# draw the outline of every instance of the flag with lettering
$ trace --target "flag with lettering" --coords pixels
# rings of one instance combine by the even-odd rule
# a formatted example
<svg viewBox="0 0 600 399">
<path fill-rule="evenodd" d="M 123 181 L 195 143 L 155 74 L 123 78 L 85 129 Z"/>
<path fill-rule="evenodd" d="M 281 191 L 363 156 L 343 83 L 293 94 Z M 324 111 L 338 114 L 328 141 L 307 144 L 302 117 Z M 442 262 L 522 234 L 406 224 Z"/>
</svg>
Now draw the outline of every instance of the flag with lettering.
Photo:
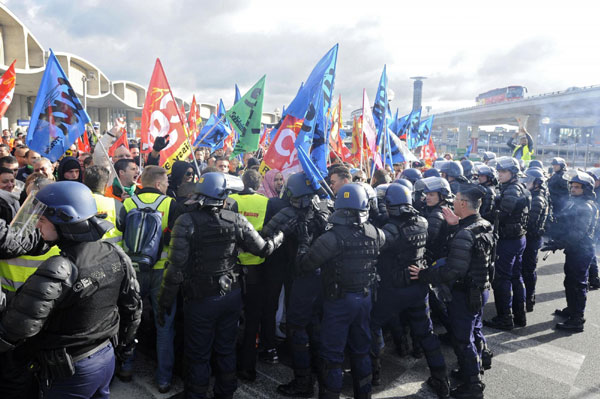
<svg viewBox="0 0 600 399">
<path fill-rule="evenodd" d="M 428 145 L 424 146 L 421 147 L 421 154 L 420 158 L 425 161 L 426 166 L 428 167 L 432 167 L 433 163 L 438 158 L 436 149 L 432 138 L 430 136 Z"/>
<path fill-rule="evenodd" d="M 304 122 L 288 114 L 283 120 L 274 136 L 271 140 L 271 143 L 267 149 L 264 156 L 259 170 L 264 175 L 269 169 L 276 169 L 281 171 L 285 177 L 300 170 L 301 169 L 298 158 L 295 142 L 298 134 Z"/>
<path fill-rule="evenodd" d="M 83 133 L 86 125 L 90 122 L 90 118 L 71 86 L 65 73 L 51 49 L 50 54 L 37 95 L 27 135 L 27 146 L 53 162 L 57 161 Z"/>
<path fill-rule="evenodd" d="M 419 130 L 420 123 L 421 109 L 411 112 L 411 119 L 407 126 L 406 134 L 407 140 L 407 144 L 408 148 L 412 150 L 417 147 L 416 143 L 418 142 Z"/>
<path fill-rule="evenodd" d="M 411 149 L 426 145 L 429 143 L 429 139 L 431 135 L 431 129 L 433 121 L 433 116 L 432 116 L 420 122 L 417 131 L 416 135 L 409 138 L 408 142 Z"/>
<path fill-rule="evenodd" d="M 184 117 L 179 110 L 161 63 L 157 57 L 151 79 L 149 84 L 142 114 L 141 127 L 141 152 L 146 153 L 151 151 L 156 137 L 169 137 L 168 145 L 160 153 L 159 165 L 163 166 L 169 173 L 174 162 L 178 160 L 185 160 L 191 155 L 191 149 L 188 141 Z"/>
<path fill-rule="evenodd" d="M 265 82 L 266 74 L 226 113 L 226 118 L 239 135 L 239 137 L 235 146 L 232 156 L 245 152 L 252 152 L 257 150 L 260 138 Z"/>
<path fill-rule="evenodd" d="M 224 140 L 232 133 L 230 128 L 224 120 L 220 120 L 215 114 L 211 114 L 209 118 L 198 135 L 196 140 L 193 144 L 194 147 L 206 147 L 211 149 L 211 152 L 215 150 L 223 147 Z"/>
<path fill-rule="evenodd" d="M 397 163 L 417 161 L 419 160 L 416 157 L 408 148 L 405 142 L 401 140 L 395 134 L 391 133 L 389 134 L 390 140 L 390 144 L 391 156 L 393 163 Z"/>
<path fill-rule="evenodd" d="M 0 79 L 0 118 L 3 117 L 8 107 L 11 103 L 13 98 L 16 82 L 16 78 L 15 67 L 16 59 L 11 64 L 7 70 Z"/>
</svg>

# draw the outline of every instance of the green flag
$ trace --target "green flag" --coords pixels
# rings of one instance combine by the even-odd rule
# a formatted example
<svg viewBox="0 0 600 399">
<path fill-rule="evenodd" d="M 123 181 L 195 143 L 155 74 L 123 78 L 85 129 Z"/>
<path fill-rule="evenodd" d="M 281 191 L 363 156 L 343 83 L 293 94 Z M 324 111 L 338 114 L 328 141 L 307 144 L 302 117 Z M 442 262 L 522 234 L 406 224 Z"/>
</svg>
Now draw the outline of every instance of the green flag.
<svg viewBox="0 0 600 399">
<path fill-rule="evenodd" d="M 234 149 L 232 156 L 245 152 L 250 152 L 258 150 L 261 128 L 261 121 L 264 95 L 265 75 L 236 103 L 232 107 L 226 114 L 227 119 L 238 133 L 239 137 Z"/>
</svg>

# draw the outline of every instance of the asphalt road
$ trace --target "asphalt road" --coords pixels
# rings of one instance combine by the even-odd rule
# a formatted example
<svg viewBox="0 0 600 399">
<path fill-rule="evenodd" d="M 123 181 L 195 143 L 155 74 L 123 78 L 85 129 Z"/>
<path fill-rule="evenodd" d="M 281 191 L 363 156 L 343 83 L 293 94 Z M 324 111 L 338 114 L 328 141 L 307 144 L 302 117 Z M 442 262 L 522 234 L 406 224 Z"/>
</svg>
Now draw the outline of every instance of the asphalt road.
<svg viewBox="0 0 600 399">
<path fill-rule="evenodd" d="M 564 307 L 563 269 L 564 255 L 556 252 L 543 263 L 541 257 L 538 269 L 537 303 L 533 313 L 528 313 L 528 326 L 505 332 L 484 328 L 485 334 L 494 353 L 492 369 L 485 372 L 483 380 L 486 385 L 485 398 L 570 399 L 600 398 L 600 291 L 589 292 L 585 317 L 587 321 L 584 333 L 570 334 L 556 330 L 554 326 L 559 319 L 552 314 L 555 309 Z M 432 398 L 436 397 L 424 383 L 429 375 L 425 359 L 401 358 L 396 355 L 392 344 L 386 348 L 383 358 L 382 384 L 374 389 L 373 398 Z M 183 385 L 181 379 L 175 378 L 173 389 L 168 394 L 160 395 L 153 382 L 153 363 L 142 356 L 137 356 L 135 381 L 126 384 L 115 379 L 111 387 L 112 398 L 119 399 L 152 398 L 182 398 Z M 235 398 L 280 398 L 275 387 L 292 379 L 292 371 L 284 365 L 269 365 L 257 363 L 258 380 L 251 384 L 240 384 Z M 443 351 L 449 367 L 457 367 L 456 358 L 450 347 L 444 346 Z M 485 318 L 494 316 L 493 294 L 485 309 Z M 351 379 L 346 375 L 343 394 L 352 397 Z"/>
</svg>

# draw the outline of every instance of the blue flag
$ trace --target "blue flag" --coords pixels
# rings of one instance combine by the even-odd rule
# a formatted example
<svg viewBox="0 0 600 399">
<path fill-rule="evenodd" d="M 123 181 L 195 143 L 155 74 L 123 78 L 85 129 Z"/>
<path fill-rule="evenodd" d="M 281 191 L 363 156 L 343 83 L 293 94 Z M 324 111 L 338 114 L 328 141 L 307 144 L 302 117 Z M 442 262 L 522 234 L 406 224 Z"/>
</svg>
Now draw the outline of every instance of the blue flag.
<svg viewBox="0 0 600 399">
<path fill-rule="evenodd" d="M 398 114 L 399 110 L 397 108 L 395 115 L 392 120 L 389 121 L 389 126 L 388 126 L 393 133 L 397 134 L 398 130 L 398 125 L 399 121 L 398 118 Z"/>
<path fill-rule="evenodd" d="M 310 103 L 316 104 L 316 97 L 321 91 L 324 97 L 322 114 L 326 115 L 331 105 L 336 67 L 337 60 L 338 44 L 336 44 L 317 64 L 314 68 L 306 81 L 300 88 L 296 96 L 289 105 L 282 116 L 282 120 L 287 114 L 299 119 L 304 117 Z"/>
<path fill-rule="evenodd" d="M 235 91 L 234 104 L 235 104 L 240 100 L 241 96 L 239 89 L 236 83 L 235 86 Z"/>
<path fill-rule="evenodd" d="M 412 150 L 417 147 L 416 142 L 417 144 L 420 121 L 421 111 L 420 109 L 411 113 L 411 119 L 407 127 L 407 142 L 408 148 Z"/>
<path fill-rule="evenodd" d="M 329 136 L 325 128 L 327 124 L 325 115 L 322 113 L 324 99 L 322 94 L 318 94 L 316 104 L 310 103 L 308 109 L 304 115 L 304 121 L 297 138 L 296 137 L 295 146 L 298 150 L 301 148 L 307 155 L 310 151 L 310 157 L 315 166 L 320 170 L 323 175 L 327 175 L 327 157 L 329 153 Z"/>
<path fill-rule="evenodd" d="M 223 117 L 226 113 L 227 111 L 221 98 L 217 109 L 217 116 L 219 119 Z"/>
<path fill-rule="evenodd" d="M 425 145 L 428 145 L 431 133 L 431 129 L 433 121 L 433 116 L 432 116 L 420 122 L 418 127 L 417 136 L 413 139 L 414 143 L 412 148 L 414 148 Z"/>
<path fill-rule="evenodd" d="M 302 167 L 305 174 L 309 180 L 313 189 L 318 190 L 322 187 L 321 186 L 320 181 L 323 181 L 323 177 L 308 155 L 302 147 L 297 147 L 297 152 L 299 161 Z"/>
<path fill-rule="evenodd" d="M 389 110 L 387 92 L 387 87 L 388 81 L 386 71 L 386 66 L 384 65 L 377 92 L 373 109 L 373 117 L 377 131 L 377 141 L 379 149 L 384 165 L 387 164 L 392 165 L 391 146 L 388 127 L 388 112 L 391 119 L 391 113 Z"/>
<path fill-rule="evenodd" d="M 46 67 L 37 95 L 26 140 L 27 146 L 53 162 L 57 161 L 84 132 L 86 124 L 90 122 L 90 117 L 84 109 L 68 80 L 66 75 L 51 49 Z"/>
<path fill-rule="evenodd" d="M 219 121 L 219 118 L 212 113 L 209 118 L 198 135 L 195 142 L 193 144 L 194 147 L 208 147 L 213 151 L 223 146 L 224 139 L 231 134 L 231 128 L 223 121 Z M 205 136 L 212 128 L 213 130 L 205 137 Z M 218 123 L 214 130 L 213 126 Z M 200 142 L 203 137 L 204 139 Z"/>
<path fill-rule="evenodd" d="M 399 137 L 392 133 L 390 133 L 390 138 L 391 146 L 390 144 L 391 152 L 391 156 L 394 163 L 398 163 L 414 161 L 418 160 L 413 154 L 407 147 L 406 145 Z"/>
<path fill-rule="evenodd" d="M 473 144 L 473 142 L 471 142 L 468 147 L 464 156 L 467 158 L 469 158 L 470 155 L 472 150 Z"/>
</svg>

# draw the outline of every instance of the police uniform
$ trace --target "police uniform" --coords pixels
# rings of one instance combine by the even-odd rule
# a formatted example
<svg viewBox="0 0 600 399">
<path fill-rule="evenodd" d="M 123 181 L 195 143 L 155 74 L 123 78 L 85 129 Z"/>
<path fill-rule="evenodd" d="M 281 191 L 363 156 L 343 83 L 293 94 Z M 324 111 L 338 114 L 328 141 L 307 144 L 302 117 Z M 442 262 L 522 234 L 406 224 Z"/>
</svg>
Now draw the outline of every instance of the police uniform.
<svg viewBox="0 0 600 399">
<path fill-rule="evenodd" d="M 129 351 L 134 342 L 134 338 L 141 315 L 141 304 L 137 282 L 131 262 L 119 247 L 99 240 L 112 225 L 95 217 L 97 210 L 91 191 L 81 183 L 64 181 L 47 186 L 37 193 L 36 198 L 47 207 L 44 215 L 56 228 L 61 238 L 57 243 L 62 253 L 43 262 L 17 293 L 0 320 L 0 351 L 10 350 L 27 339 L 28 345 L 36 349 L 39 366 L 38 377 L 44 384 L 45 398 L 90 397 L 109 398 L 109 386 L 114 370 L 113 338 L 118 335 L 119 345 L 117 352 Z"/>
<path fill-rule="evenodd" d="M 397 184 L 392 184 L 387 188 L 386 201 L 390 219 L 383 229 L 386 239 L 386 246 L 379 257 L 377 265 L 377 271 L 380 277 L 380 283 L 377 293 L 377 300 L 373 307 L 371 325 L 373 339 L 371 352 L 372 356 L 373 383 L 378 386 L 380 373 L 380 355 L 384 345 L 382 329 L 396 314 L 406 311 L 413 336 L 417 339 L 412 345 L 420 345 L 423 349 L 432 376 L 428 382 L 444 398 L 449 394 L 449 386 L 444 358 L 441 352 L 439 340 L 434 333 L 428 310 L 428 286 L 410 280 L 408 266 L 417 265 L 426 269 L 425 250 L 427 239 L 428 224 L 426 219 L 418 215 L 417 211 L 411 206 L 410 192 L 404 187 Z"/>
<path fill-rule="evenodd" d="M 375 279 L 375 263 L 381 249 L 385 243 L 384 233 L 367 222 L 368 216 L 368 199 L 363 187 L 358 184 L 352 183 L 342 187 L 337 195 L 334 212 L 331 218 L 332 227 L 313 242 L 308 250 L 304 240 L 299 249 L 299 265 L 302 270 L 309 271 L 321 268 L 325 295 L 321 333 L 320 364 L 320 398 L 339 398 L 342 386 L 342 365 L 345 347 L 349 349 L 355 398 L 370 398 L 371 386 L 371 364 L 369 352 L 371 346 L 370 317 L 372 304 L 371 299 L 371 289 Z"/>
<path fill-rule="evenodd" d="M 449 251 L 446 263 L 443 267 L 426 269 L 421 271 L 418 277 L 420 282 L 434 284 L 450 284 L 452 297 L 448 305 L 448 310 L 452 326 L 453 346 L 458 359 L 460 374 L 464 383 L 452 392 L 452 397 L 467 398 L 483 397 L 483 385 L 480 378 L 480 365 L 481 349 L 474 344 L 474 335 L 480 333 L 482 323 L 481 319 L 482 309 L 488 298 L 488 268 L 491 262 L 491 256 L 494 239 L 492 226 L 477 213 L 459 220 L 458 230 L 449 243 Z"/>
<path fill-rule="evenodd" d="M 242 299 L 239 280 L 238 255 L 242 250 L 263 257 L 269 255 L 281 242 L 283 235 L 279 233 L 274 240 L 264 241 L 244 216 L 221 208 L 230 190 L 240 191 L 243 187 L 239 178 L 212 171 L 202 176 L 196 189 L 198 205 L 196 209 L 182 215 L 176 221 L 172 234 L 172 250 L 169 255 L 170 264 L 165 275 L 159 299 L 160 309 L 159 322 L 164 324 L 164 316 L 173 308 L 180 285 L 184 299 L 184 331 L 185 353 L 188 369 L 184 379 L 187 398 L 206 398 L 211 374 L 210 360 L 213 350 L 217 369 L 214 390 L 214 398 L 232 398 L 237 386 L 236 376 L 235 343 L 242 304 Z"/>
</svg>

